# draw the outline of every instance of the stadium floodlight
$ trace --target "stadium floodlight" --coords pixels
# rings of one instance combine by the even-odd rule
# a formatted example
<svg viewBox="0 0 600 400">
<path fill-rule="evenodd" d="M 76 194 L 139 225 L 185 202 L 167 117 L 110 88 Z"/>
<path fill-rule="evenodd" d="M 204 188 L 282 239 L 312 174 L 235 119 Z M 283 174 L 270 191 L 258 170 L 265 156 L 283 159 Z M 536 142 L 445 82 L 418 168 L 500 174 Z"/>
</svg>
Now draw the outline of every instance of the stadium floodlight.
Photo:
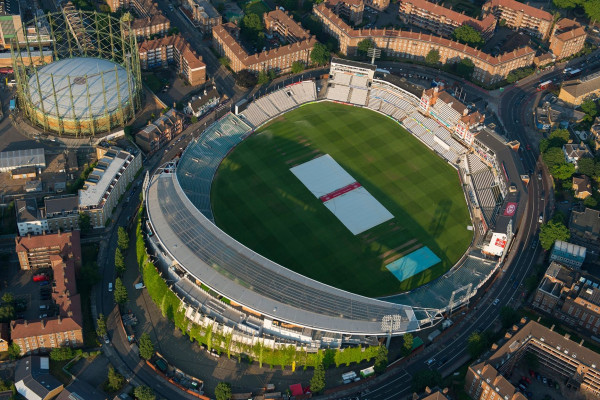
<svg viewBox="0 0 600 400">
<path fill-rule="evenodd" d="M 367 49 L 367 54 L 370 58 L 371 56 L 371 63 L 373 66 L 376 58 L 380 58 L 381 54 L 381 50 L 374 47 Z"/>
<path fill-rule="evenodd" d="M 395 314 L 391 315 L 386 315 L 382 317 L 381 325 L 382 329 L 382 331 L 390 332 L 391 333 L 399 330 L 401 326 L 402 317 L 398 314 Z"/>
</svg>

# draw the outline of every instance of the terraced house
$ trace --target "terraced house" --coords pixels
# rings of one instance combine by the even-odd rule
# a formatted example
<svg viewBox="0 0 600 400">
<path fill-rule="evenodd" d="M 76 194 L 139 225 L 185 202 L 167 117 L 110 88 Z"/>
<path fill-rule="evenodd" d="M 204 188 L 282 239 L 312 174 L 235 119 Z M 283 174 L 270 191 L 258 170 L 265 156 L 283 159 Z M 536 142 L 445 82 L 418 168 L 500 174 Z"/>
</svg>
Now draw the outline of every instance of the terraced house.
<svg viewBox="0 0 600 400">
<path fill-rule="evenodd" d="M 464 58 L 470 59 L 475 67 L 472 77 L 476 80 L 489 85 L 505 79 L 508 74 L 515 69 L 531 65 L 535 55 L 535 51 L 527 46 L 496 56 L 491 55 L 463 44 L 437 36 L 416 32 L 391 29 L 355 29 L 351 27 L 323 3 L 314 7 L 313 12 L 323 24 L 325 30 L 339 41 L 341 53 L 347 55 L 357 55 L 357 47 L 359 42 L 365 39 L 371 39 L 380 50 L 387 56 L 409 59 L 423 60 L 432 49 L 439 51 L 441 63 L 458 62 Z"/>
</svg>

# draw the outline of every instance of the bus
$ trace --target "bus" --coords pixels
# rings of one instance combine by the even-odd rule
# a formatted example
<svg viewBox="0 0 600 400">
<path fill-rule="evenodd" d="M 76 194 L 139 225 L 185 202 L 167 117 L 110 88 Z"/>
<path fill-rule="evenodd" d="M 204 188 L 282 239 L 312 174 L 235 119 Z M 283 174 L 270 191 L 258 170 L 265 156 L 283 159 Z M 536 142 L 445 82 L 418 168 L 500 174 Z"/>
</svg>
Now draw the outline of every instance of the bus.
<svg viewBox="0 0 600 400">
<path fill-rule="evenodd" d="M 542 91 L 548 89 L 553 83 L 553 81 L 552 80 L 548 80 L 540 83 L 537 88 L 537 91 Z"/>
</svg>

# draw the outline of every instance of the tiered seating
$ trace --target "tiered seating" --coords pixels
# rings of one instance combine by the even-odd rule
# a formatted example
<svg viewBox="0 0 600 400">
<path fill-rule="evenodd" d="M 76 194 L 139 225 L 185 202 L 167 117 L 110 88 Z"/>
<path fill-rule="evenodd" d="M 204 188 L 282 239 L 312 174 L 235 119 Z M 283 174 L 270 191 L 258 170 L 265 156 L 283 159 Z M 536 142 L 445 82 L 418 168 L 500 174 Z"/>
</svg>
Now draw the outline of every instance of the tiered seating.
<svg viewBox="0 0 600 400">
<path fill-rule="evenodd" d="M 283 90 L 279 90 L 273 93 L 268 96 L 272 102 L 280 111 L 284 111 L 290 109 L 294 107 L 298 104 L 294 99 L 293 94 L 290 90 L 285 89 Z"/>
<path fill-rule="evenodd" d="M 352 88 L 351 90 L 350 97 L 349 101 L 354 104 L 362 105 L 366 105 L 367 100 L 368 90 L 364 89 Z"/>
<path fill-rule="evenodd" d="M 350 87 L 341 85 L 334 84 L 328 88 L 327 93 L 327 98 L 331 100 L 343 102 L 348 102 L 348 98 L 350 90 Z"/>
<path fill-rule="evenodd" d="M 356 76 L 352 76 L 351 82 L 349 84 L 350 86 L 367 89 L 368 85 L 368 77 L 366 76 L 358 76 L 354 75 Z"/>
<path fill-rule="evenodd" d="M 254 103 L 258 105 L 269 117 L 270 118 L 276 115 L 280 112 L 273 104 L 269 99 L 270 95 L 257 99 Z"/>
<path fill-rule="evenodd" d="M 242 116 L 251 124 L 255 127 L 259 126 L 263 123 L 269 118 L 267 114 L 253 101 L 243 113 Z"/>
<path fill-rule="evenodd" d="M 248 125 L 235 115 L 229 114 L 204 131 L 196 141 L 189 145 L 180 161 L 177 172 L 180 182 L 187 181 L 182 187 L 193 188 L 193 190 L 187 190 L 186 193 L 194 203 L 206 217 L 212 220 L 212 213 L 210 203 L 210 191 L 211 183 L 215 173 L 221 162 L 231 149 L 238 144 L 251 129 Z"/>
<path fill-rule="evenodd" d="M 340 84 L 342 85 L 349 86 L 352 78 L 352 75 L 343 73 L 336 73 L 333 77 L 332 82 L 336 84 Z"/>
<path fill-rule="evenodd" d="M 313 81 L 306 81 L 301 83 L 293 85 L 286 89 L 291 90 L 296 101 L 299 104 L 305 103 L 310 101 L 314 101 L 317 99 L 316 86 Z"/>
</svg>

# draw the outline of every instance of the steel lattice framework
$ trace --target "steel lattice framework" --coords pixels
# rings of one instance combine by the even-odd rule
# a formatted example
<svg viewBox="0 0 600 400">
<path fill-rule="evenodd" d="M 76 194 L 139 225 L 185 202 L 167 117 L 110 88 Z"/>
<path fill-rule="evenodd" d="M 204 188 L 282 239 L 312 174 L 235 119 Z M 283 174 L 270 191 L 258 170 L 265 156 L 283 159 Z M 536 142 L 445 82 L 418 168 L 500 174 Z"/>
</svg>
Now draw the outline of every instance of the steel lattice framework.
<svg viewBox="0 0 600 400">
<path fill-rule="evenodd" d="M 93 136 L 124 125 L 135 116 L 135 111 L 141 107 L 141 78 L 138 47 L 135 36 L 127 20 L 115 18 L 107 14 L 77 10 L 71 7 L 66 7 L 60 12 L 38 15 L 17 33 L 11 43 L 11 48 L 19 108 L 31 122 L 49 132 L 54 132 L 60 135 Z"/>
</svg>

